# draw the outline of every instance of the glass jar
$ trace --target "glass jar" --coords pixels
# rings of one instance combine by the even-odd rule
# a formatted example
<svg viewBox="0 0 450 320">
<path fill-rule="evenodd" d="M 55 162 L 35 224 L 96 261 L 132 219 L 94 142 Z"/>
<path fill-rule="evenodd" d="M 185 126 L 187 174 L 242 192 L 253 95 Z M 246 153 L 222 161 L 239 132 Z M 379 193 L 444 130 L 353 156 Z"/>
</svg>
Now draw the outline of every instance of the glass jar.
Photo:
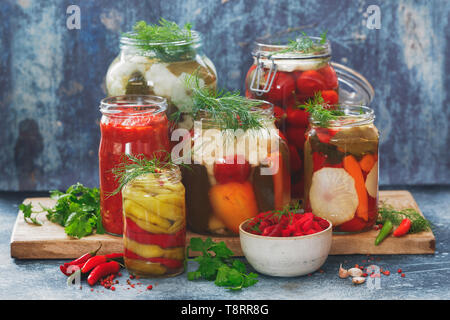
<svg viewBox="0 0 450 320">
<path fill-rule="evenodd" d="M 102 115 L 100 123 L 101 137 L 99 149 L 100 204 L 102 220 L 106 232 L 115 235 L 123 235 L 122 200 L 121 193 L 110 195 L 117 189 L 119 185 L 112 171 L 116 167 L 121 163 L 124 154 L 143 155 L 147 157 L 153 157 L 157 152 L 161 152 L 161 159 L 164 155 L 162 151 L 169 151 L 168 122 L 165 112 L 167 104 L 165 99 L 161 97 L 137 95 L 127 95 L 107 98 L 101 101 L 100 108 Z"/>
<path fill-rule="evenodd" d="M 309 124 L 308 119 L 309 115 L 304 108 L 298 108 L 319 91 L 327 104 L 343 103 L 368 105 L 374 97 L 373 88 L 363 76 L 351 69 L 339 64 L 331 62 L 331 46 L 329 41 L 317 45 L 317 51 L 312 53 L 292 52 L 286 52 L 288 39 L 274 38 L 256 42 L 252 53 L 254 61 L 247 74 L 245 84 L 247 97 L 266 100 L 274 104 L 275 115 L 277 119 L 277 125 L 287 139 L 289 147 L 291 162 L 291 172 L 292 196 L 299 199 L 303 199 L 304 189 L 304 165 L 302 160 L 304 156 L 304 151 L 305 134 Z M 319 44 L 319 37 L 309 37 L 313 41 Z"/>
<path fill-rule="evenodd" d="M 272 105 L 266 102 L 262 102 L 260 107 L 256 107 L 250 111 L 259 113 L 262 118 L 262 126 L 258 128 L 245 130 L 239 129 L 235 131 L 219 125 L 206 113 L 198 117 L 195 122 L 192 143 L 192 150 L 189 155 L 191 164 L 188 168 L 182 168 L 183 176 L 183 183 L 186 188 L 187 223 L 190 229 L 198 233 L 216 235 L 235 235 L 239 232 L 238 228 L 241 222 L 253 217 L 261 212 L 283 208 L 290 203 L 289 152 L 286 142 L 279 136 L 279 131 L 274 124 L 273 111 Z"/>
<path fill-rule="evenodd" d="M 108 96 L 112 96 L 128 94 L 147 94 L 160 96 L 166 98 L 168 103 L 167 115 L 179 110 L 188 110 L 191 105 L 190 92 L 186 87 L 185 82 L 187 76 L 196 73 L 199 79 L 200 85 L 215 89 L 217 76 L 215 67 L 209 58 L 202 53 L 202 41 L 200 33 L 192 31 L 192 41 L 182 41 L 162 43 L 143 43 L 126 35 L 122 36 L 120 42 L 120 54 L 112 62 L 106 74 L 106 87 Z M 182 121 L 178 122 L 179 127 L 191 129 L 192 125 L 192 119 L 184 114 Z"/>
<path fill-rule="evenodd" d="M 348 233 L 365 231 L 372 228 L 376 220 L 378 212 L 378 159 L 379 133 L 373 122 L 375 117 L 372 109 L 362 106 L 342 105 L 338 108 L 345 114 L 330 122 L 328 128 L 321 127 L 315 119 L 311 118 L 305 146 L 305 209 L 320 217 L 328 219 L 332 222 L 334 231 Z"/>
<path fill-rule="evenodd" d="M 150 173 L 139 176 L 126 184 L 122 191 L 123 201 L 124 233 L 124 259 L 125 265 L 129 272 L 135 275 L 151 277 L 164 277 L 178 275 L 184 271 L 186 231 L 185 200 L 185 190 L 181 180 L 181 173 L 177 165 L 159 170 L 155 173 Z"/>
</svg>

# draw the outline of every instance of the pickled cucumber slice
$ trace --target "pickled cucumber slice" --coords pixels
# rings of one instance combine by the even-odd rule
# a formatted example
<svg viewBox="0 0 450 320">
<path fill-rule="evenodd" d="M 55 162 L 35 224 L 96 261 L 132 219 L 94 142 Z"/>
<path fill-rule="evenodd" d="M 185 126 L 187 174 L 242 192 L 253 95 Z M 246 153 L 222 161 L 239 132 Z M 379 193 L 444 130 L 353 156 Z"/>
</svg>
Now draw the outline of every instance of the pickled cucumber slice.
<svg viewBox="0 0 450 320">
<path fill-rule="evenodd" d="M 322 168 L 313 174 L 309 195 L 312 212 L 318 216 L 330 220 L 335 227 L 353 218 L 359 202 L 357 193 L 354 184 L 354 180 L 343 168 Z"/>
</svg>

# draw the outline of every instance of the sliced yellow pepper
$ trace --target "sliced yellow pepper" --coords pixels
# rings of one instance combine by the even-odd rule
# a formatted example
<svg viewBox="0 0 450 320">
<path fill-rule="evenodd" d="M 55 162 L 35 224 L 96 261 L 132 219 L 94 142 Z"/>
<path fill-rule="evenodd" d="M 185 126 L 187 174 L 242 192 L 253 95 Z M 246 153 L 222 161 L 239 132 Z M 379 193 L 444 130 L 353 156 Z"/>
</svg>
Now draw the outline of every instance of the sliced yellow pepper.
<svg viewBox="0 0 450 320">
<path fill-rule="evenodd" d="M 153 263 L 141 260 L 125 258 L 124 260 L 126 267 L 127 268 L 133 271 L 137 272 L 141 272 L 146 274 L 157 275 L 161 275 L 165 274 L 167 270 L 165 267 L 158 263 Z"/>
<path fill-rule="evenodd" d="M 160 226 L 161 228 L 168 229 L 172 226 L 171 222 L 147 210 L 143 207 L 134 201 L 126 199 L 124 202 L 123 207 L 126 216 L 133 216 L 138 219 Z"/>
</svg>

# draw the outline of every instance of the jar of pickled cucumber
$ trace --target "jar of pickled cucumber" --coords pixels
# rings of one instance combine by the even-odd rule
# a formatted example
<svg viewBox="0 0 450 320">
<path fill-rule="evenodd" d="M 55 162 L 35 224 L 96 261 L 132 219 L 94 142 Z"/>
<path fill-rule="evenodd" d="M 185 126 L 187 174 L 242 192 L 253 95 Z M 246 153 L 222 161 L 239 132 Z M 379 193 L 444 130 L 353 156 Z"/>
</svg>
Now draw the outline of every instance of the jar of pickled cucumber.
<svg viewBox="0 0 450 320">
<path fill-rule="evenodd" d="M 307 101 L 319 93 L 327 104 L 347 103 L 368 105 L 373 97 L 373 89 L 366 79 L 358 73 L 344 66 L 331 62 L 332 57 L 331 44 L 324 33 L 319 37 L 310 37 L 304 34 L 292 40 L 289 34 L 284 37 L 267 38 L 256 41 L 252 54 L 254 62 L 248 71 L 245 81 L 246 96 L 255 99 L 262 99 L 273 103 L 278 126 L 287 139 L 291 158 L 291 172 L 292 196 L 299 199 L 303 199 L 304 189 L 304 165 L 303 161 L 304 153 L 305 134 L 309 125 L 309 114 L 303 106 Z"/>
<path fill-rule="evenodd" d="M 192 140 L 191 165 L 187 168 L 182 168 L 183 180 L 186 190 L 187 223 L 190 230 L 203 234 L 220 235 L 237 235 L 240 223 L 255 216 L 260 212 L 278 209 L 282 209 L 290 203 L 289 152 L 286 142 L 280 136 L 279 131 L 274 124 L 273 107 L 270 103 L 252 99 L 253 103 L 247 114 L 241 113 L 234 126 L 232 121 L 219 121 L 225 118 L 219 113 L 214 113 L 206 111 L 198 114 L 196 118 Z"/>
<path fill-rule="evenodd" d="M 123 239 L 124 243 L 124 263 L 131 274 L 147 277 L 164 277 L 177 275 L 184 271 L 186 228 L 185 205 L 185 190 L 181 180 L 181 172 L 177 166 L 172 165 L 157 170 L 153 173 L 142 174 L 126 183 L 122 190 L 123 203 L 124 231 Z"/>
<path fill-rule="evenodd" d="M 335 109 L 341 113 L 325 126 L 311 115 L 310 124 L 305 145 L 305 190 L 306 210 L 311 210 L 315 215 L 330 220 L 333 224 L 334 232 L 342 232 L 349 233 L 365 231 L 372 228 L 376 220 L 378 212 L 378 159 L 379 133 L 373 122 L 375 117 L 372 109 L 363 106 L 347 105 L 341 105 Z"/>
<path fill-rule="evenodd" d="M 109 96 L 128 94 L 149 94 L 156 95 L 166 98 L 168 102 L 167 116 L 177 111 L 185 111 L 191 105 L 190 93 L 185 84 L 186 76 L 196 73 L 202 85 L 215 90 L 216 84 L 216 70 L 213 63 L 202 51 L 202 38 L 200 33 L 186 27 L 182 28 L 171 22 L 162 19 L 159 25 L 148 25 L 144 22 L 137 23 L 132 31 L 124 34 L 120 40 L 120 53 L 112 62 L 108 69 L 106 76 L 106 89 Z M 178 122 L 178 126 L 191 129 L 193 120 L 185 116 L 182 122 Z"/>
</svg>

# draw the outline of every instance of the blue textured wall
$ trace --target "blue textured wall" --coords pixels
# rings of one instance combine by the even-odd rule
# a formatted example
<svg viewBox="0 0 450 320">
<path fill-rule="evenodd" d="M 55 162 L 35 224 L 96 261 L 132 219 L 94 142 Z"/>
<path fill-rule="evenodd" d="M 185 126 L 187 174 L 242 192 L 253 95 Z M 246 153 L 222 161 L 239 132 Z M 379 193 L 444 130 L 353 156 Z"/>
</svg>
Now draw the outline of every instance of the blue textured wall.
<svg viewBox="0 0 450 320">
<path fill-rule="evenodd" d="M 105 95 L 103 82 L 108 65 L 118 52 L 119 33 L 130 29 L 134 22 L 143 19 L 155 23 L 160 16 L 181 23 L 192 21 L 195 28 L 204 34 L 205 51 L 217 67 L 220 85 L 231 89 L 242 89 L 246 72 L 252 61 L 250 55 L 251 43 L 257 36 L 271 34 L 291 28 L 303 29 L 310 33 L 317 33 L 328 28 L 335 61 L 360 71 L 373 85 L 377 94 L 372 106 L 377 112 L 376 124 L 382 133 L 381 156 L 381 184 L 448 184 L 450 177 L 448 124 L 449 120 L 448 106 L 450 41 L 450 1 L 353 1 L 221 0 L 194 0 L 164 1 L 120 0 L 112 1 L 2 0 L 0 7 L 0 190 L 42 190 L 65 187 L 77 181 L 93 186 L 97 184 L 99 129 L 98 103 Z M 381 8 L 381 30 L 369 30 L 364 23 L 367 7 L 374 4 Z M 81 9 L 81 30 L 67 30 L 66 25 L 66 9 L 71 4 L 77 4 Z"/>
</svg>

